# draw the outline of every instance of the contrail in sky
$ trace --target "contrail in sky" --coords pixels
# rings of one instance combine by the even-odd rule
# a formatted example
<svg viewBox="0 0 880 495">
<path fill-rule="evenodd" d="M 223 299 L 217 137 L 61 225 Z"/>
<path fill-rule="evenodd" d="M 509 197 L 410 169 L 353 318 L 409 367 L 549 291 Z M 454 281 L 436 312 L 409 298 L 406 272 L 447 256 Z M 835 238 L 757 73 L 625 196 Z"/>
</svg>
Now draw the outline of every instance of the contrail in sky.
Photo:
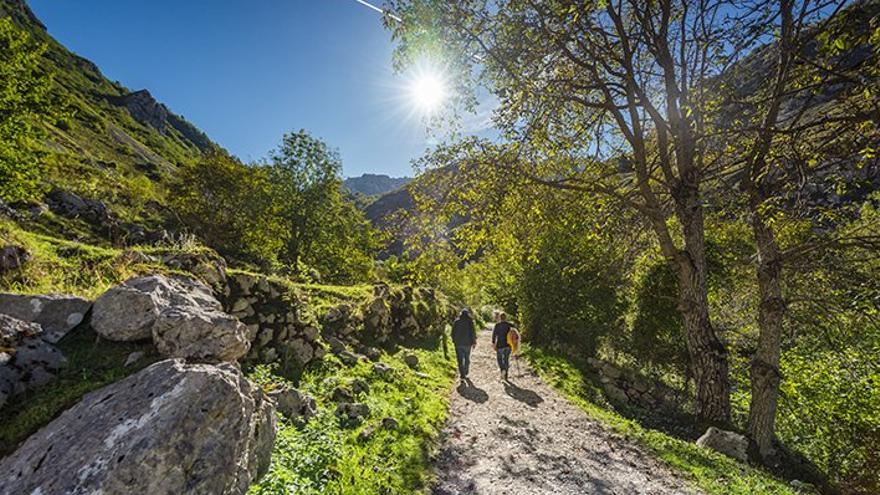
<svg viewBox="0 0 880 495">
<path fill-rule="evenodd" d="M 379 7 L 368 2 L 364 0 L 353 0 L 356 2 L 382 14 L 387 16 L 392 19 L 398 22 L 402 22 L 401 18 L 395 15 L 385 11 Z"/>
</svg>

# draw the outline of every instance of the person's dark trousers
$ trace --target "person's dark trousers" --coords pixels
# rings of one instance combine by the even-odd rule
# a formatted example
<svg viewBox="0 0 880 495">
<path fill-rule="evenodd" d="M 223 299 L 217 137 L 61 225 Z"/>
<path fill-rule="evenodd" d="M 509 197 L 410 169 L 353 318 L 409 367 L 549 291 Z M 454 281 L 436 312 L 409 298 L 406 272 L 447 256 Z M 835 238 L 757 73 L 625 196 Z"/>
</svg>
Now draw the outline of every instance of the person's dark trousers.
<svg viewBox="0 0 880 495">
<path fill-rule="evenodd" d="M 498 365 L 501 371 L 507 371 L 509 367 L 509 363 L 511 351 L 511 347 L 504 347 L 502 348 L 498 348 L 496 352 L 497 356 Z"/>
<path fill-rule="evenodd" d="M 461 377 L 465 377 L 468 375 L 470 362 L 471 346 L 455 346 L 456 357 L 459 373 Z"/>
</svg>

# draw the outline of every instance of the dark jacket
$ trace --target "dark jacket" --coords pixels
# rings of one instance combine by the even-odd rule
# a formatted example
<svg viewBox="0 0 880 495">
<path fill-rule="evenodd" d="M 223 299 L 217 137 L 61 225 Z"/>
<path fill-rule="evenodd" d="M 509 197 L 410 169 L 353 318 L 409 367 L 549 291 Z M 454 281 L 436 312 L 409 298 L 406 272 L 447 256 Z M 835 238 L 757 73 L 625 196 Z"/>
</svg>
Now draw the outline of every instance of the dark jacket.
<svg viewBox="0 0 880 495">
<path fill-rule="evenodd" d="M 513 327 L 508 321 L 502 321 L 495 324 L 492 336 L 492 342 L 498 349 L 510 347 L 507 340 L 508 333 Z"/>
<path fill-rule="evenodd" d="M 462 315 L 452 324 L 452 339 L 455 346 L 462 347 L 474 345 L 476 342 L 476 336 L 474 322 L 469 316 Z"/>
</svg>

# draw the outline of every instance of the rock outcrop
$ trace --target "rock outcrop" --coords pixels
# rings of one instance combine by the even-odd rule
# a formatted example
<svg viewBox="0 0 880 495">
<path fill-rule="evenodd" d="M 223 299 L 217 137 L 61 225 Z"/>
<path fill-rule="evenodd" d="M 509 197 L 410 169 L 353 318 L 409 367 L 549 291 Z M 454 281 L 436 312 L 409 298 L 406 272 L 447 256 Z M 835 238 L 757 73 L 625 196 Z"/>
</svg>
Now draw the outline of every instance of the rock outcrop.
<svg viewBox="0 0 880 495">
<path fill-rule="evenodd" d="M 38 324 L 24 321 L 5 314 L 0 314 L 0 408 L 13 396 L 51 381 L 56 373 L 65 365 L 66 361 L 61 352 L 42 338 L 43 329 Z"/>
<path fill-rule="evenodd" d="M 65 295 L 24 295 L 0 293 L 0 312 L 21 320 L 38 324 L 42 327 L 42 338 L 49 343 L 56 343 L 72 329 L 82 322 L 92 303 L 80 297 Z"/>
<path fill-rule="evenodd" d="M 167 357 L 177 357 L 209 362 L 235 360 L 245 355 L 249 348 L 247 328 L 238 319 L 223 312 L 220 302 L 212 295 L 211 289 L 200 282 L 188 278 L 153 275 L 134 278 L 105 292 L 94 303 L 91 324 L 98 334 L 112 341 L 130 341 L 151 338 L 160 354 Z"/>
<path fill-rule="evenodd" d="M 0 461 L 0 494 L 92 494 L 96 493 L 173 494 L 243 494 L 268 468 L 276 426 L 273 406 L 260 389 L 250 384 L 235 365 L 186 364 L 181 360 L 164 360 L 123 380 L 86 395 L 81 401 L 28 439 L 17 451 Z"/>
</svg>

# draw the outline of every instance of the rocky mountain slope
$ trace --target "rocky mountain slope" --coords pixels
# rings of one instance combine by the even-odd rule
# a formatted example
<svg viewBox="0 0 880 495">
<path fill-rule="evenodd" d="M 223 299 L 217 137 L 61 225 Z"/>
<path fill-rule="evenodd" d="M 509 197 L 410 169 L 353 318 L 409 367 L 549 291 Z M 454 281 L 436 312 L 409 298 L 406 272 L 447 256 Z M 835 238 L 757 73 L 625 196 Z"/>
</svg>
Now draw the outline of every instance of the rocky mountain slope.
<svg viewBox="0 0 880 495">
<path fill-rule="evenodd" d="M 404 186 L 412 180 L 410 177 L 392 177 L 382 174 L 371 174 L 367 173 L 357 177 L 346 178 L 343 183 L 348 190 L 368 196 L 374 196 L 386 194 L 396 190 Z"/>
<path fill-rule="evenodd" d="M 122 221 L 157 227 L 168 213 L 161 206 L 164 201 L 165 187 L 180 164 L 192 162 L 206 151 L 220 148 L 205 133 L 160 103 L 145 89 L 134 91 L 104 76 L 94 63 L 68 50 L 53 38 L 23 0 L 0 0 L 0 16 L 9 15 L 17 26 L 26 31 L 34 42 L 47 45 L 41 66 L 54 78 L 51 97 L 62 109 L 59 115 L 39 123 L 44 131 L 43 148 L 48 171 L 45 181 L 46 191 L 58 190 L 71 193 L 85 200 L 101 200 L 109 215 Z M 52 229 L 52 222 L 46 222 L 46 228 Z"/>
</svg>

